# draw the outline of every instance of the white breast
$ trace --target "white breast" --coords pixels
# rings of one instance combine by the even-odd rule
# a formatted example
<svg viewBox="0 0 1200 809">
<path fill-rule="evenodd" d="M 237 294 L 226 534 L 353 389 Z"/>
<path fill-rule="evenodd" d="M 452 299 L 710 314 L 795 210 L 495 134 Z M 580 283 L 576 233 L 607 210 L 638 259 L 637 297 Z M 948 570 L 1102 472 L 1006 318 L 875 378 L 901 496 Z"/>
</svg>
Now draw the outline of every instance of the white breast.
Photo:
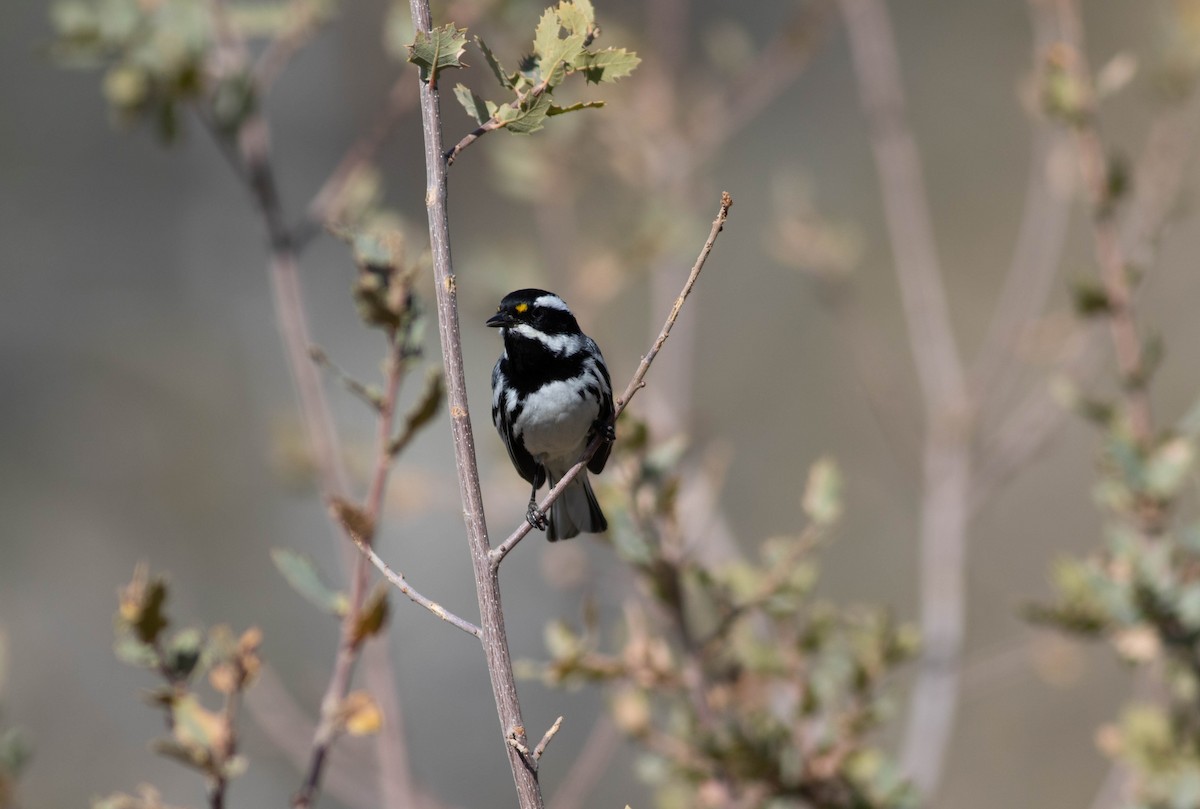
<svg viewBox="0 0 1200 809">
<path fill-rule="evenodd" d="M 589 431 L 599 414 L 599 404 L 589 396 L 581 400 L 578 394 L 579 386 L 568 382 L 553 382 L 526 396 L 524 409 L 514 424 L 514 432 L 521 436 L 527 450 L 543 464 L 559 469 L 573 464 L 586 446 Z"/>
</svg>

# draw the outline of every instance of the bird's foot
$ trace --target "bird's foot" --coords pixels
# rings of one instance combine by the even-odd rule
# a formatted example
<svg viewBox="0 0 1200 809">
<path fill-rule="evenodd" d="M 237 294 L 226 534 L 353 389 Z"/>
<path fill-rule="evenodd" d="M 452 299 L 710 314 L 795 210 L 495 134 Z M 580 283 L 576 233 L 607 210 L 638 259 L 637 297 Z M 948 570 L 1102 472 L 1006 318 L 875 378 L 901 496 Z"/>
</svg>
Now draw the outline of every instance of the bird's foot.
<svg viewBox="0 0 1200 809">
<path fill-rule="evenodd" d="M 548 520 L 546 514 L 538 508 L 536 502 L 531 502 L 528 507 L 526 518 L 530 525 L 534 528 L 541 531 L 545 531 L 548 526 Z"/>
<path fill-rule="evenodd" d="M 612 420 L 606 421 L 597 420 L 593 425 L 593 429 L 594 433 L 599 434 L 606 442 L 610 443 L 614 442 L 616 438 L 615 424 Z"/>
</svg>

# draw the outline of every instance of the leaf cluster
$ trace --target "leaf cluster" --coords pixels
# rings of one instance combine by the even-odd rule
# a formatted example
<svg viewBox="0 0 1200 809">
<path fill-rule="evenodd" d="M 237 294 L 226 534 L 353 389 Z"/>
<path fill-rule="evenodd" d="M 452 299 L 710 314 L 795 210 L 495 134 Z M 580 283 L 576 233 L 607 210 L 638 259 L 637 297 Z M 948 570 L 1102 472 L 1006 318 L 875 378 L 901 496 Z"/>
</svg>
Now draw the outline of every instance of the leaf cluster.
<svg viewBox="0 0 1200 809">
<path fill-rule="evenodd" d="M 161 683 L 146 694 L 147 702 L 163 710 L 170 735 L 154 741 L 153 750 L 204 774 L 209 781 L 228 781 L 245 771 L 247 761 L 237 753 L 233 715 L 229 708 L 252 685 L 261 670 L 260 647 L 263 635 L 256 627 L 237 635 L 228 627 L 220 624 L 205 631 L 190 626 L 170 632 L 171 622 L 165 611 L 169 590 L 167 579 L 151 575 L 144 564 L 138 566 L 130 583 L 119 590 L 119 608 L 115 620 L 115 652 L 119 658 L 130 665 L 155 671 Z M 197 688 L 206 680 L 211 691 L 223 700 L 227 708 L 217 710 L 206 708 Z M 107 801 L 138 800 L 152 804 L 150 797 L 114 796 Z"/>
<path fill-rule="evenodd" d="M 802 501 L 810 523 L 799 535 L 772 538 L 761 544 L 757 558 L 710 566 L 688 554 L 675 517 L 684 442 L 653 443 L 644 427 L 623 421 L 617 460 L 629 485 L 604 490 L 614 548 L 635 573 L 644 598 L 626 605 L 623 621 L 603 632 L 591 618 L 580 631 L 557 621 L 546 628 L 546 644 L 551 659 L 538 670 L 547 683 L 557 685 L 601 684 L 608 690 L 610 711 L 616 724 L 645 748 L 640 771 L 655 786 L 661 806 L 813 806 L 821 809 L 912 806 L 915 797 L 890 760 L 870 744 L 869 736 L 889 714 L 885 686 L 890 674 L 916 654 L 915 632 L 876 610 L 839 607 L 815 596 L 818 570 L 814 555 L 841 512 L 841 478 L 830 459 L 814 464 Z M 601 640 L 610 635 L 615 639 L 610 649 Z"/>
<path fill-rule="evenodd" d="M 481 37 L 475 37 L 474 41 L 496 79 L 514 97 L 500 102 L 484 99 L 462 83 L 455 86 L 455 96 L 468 114 L 483 128 L 504 128 L 514 133 L 527 134 L 540 130 L 548 117 L 603 105 L 603 101 L 587 101 L 564 106 L 553 103 L 552 94 L 570 75 L 581 74 L 589 84 L 610 83 L 630 75 L 641 60 L 635 53 L 622 48 L 595 49 L 591 47 L 600 31 L 590 0 L 565 0 L 545 10 L 535 30 L 532 53 L 521 59 L 517 70 L 506 69 Z"/>
<path fill-rule="evenodd" d="M 1177 516 L 1194 475 L 1196 448 L 1195 426 L 1186 418 L 1174 432 L 1156 437 L 1149 448 L 1140 445 L 1128 434 L 1119 403 L 1086 409 L 1105 430 L 1099 478 L 1093 495 L 1107 517 L 1105 546 L 1085 557 L 1060 559 L 1052 576 L 1056 593 L 1052 602 L 1028 607 L 1028 617 L 1078 636 L 1105 641 L 1126 664 L 1155 671 L 1166 680 L 1162 704 L 1130 706 L 1119 721 L 1103 728 L 1098 736 L 1101 748 L 1136 772 L 1138 806 L 1156 809 L 1195 806 L 1200 799 L 1200 633 L 1200 523 L 1183 521 Z"/>
</svg>

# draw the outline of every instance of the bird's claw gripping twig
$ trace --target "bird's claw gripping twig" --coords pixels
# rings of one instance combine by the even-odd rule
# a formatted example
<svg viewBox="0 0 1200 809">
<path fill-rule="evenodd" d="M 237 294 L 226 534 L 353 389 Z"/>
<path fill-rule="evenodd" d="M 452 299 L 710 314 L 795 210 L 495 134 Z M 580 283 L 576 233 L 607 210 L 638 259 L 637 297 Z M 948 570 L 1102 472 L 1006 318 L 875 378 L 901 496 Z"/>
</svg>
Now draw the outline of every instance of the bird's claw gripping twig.
<svg viewBox="0 0 1200 809">
<path fill-rule="evenodd" d="M 528 505 L 526 519 L 533 528 L 544 532 L 548 526 L 548 520 L 546 514 L 538 508 L 536 501 L 532 498 Z"/>
</svg>

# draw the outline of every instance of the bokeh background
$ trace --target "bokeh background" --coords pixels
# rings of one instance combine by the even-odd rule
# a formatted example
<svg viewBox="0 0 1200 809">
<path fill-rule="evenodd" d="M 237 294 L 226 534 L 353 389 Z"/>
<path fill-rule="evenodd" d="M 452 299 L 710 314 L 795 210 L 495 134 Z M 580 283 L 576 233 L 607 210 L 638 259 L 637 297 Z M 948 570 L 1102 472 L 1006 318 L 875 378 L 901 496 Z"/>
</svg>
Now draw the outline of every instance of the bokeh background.
<svg viewBox="0 0 1200 809">
<path fill-rule="evenodd" d="M 170 574 L 177 622 L 262 627 L 267 659 L 294 700 L 315 713 L 336 645 L 336 625 L 301 601 L 271 566 L 271 547 L 303 550 L 336 579 L 339 559 L 319 498 L 286 474 L 300 434 L 265 275 L 265 240 L 250 200 L 203 131 L 189 124 L 180 142 L 164 149 L 147 130 L 112 127 L 96 74 L 62 70 L 48 57 L 48 3 L 6 0 L 0 13 L 0 630 L 8 664 L 0 692 L 4 722 L 24 727 L 36 753 L 20 788 L 26 806 L 69 806 L 150 781 L 180 805 L 202 802 L 200 779 L 147 751 L 162 719 L 138 699 L 150 678 L 119 663 L 110 650 L 115 591 L 140 559 Z M 500 132 L 476 144 L 452 169 L 451 217 L 471 393 L 492 533 L 503 536 L 522 516 L 525 494 L 487 422 L 488 374 L 499 345 L 482 323 L 506 290 L 528 284 L 560 290 L 604 349 L 615 380 L 627 379 L 664 315 L 654 276 L 689 264 L 725 188 L 737 204 L 684 318 L 688 330 L 653 369 L 643 406 L 674 414 L 699 466 L 723 468 L 718 507 L 742 547 L 798 527 L 804 469 L 823 453 L 837 457 L 848 479 L 846 520 L 825 558 L 823 590 L 838 601 L 883 603 L 902 619 L 915 616 L 920 410 L 873 165 L 844 33 L 835 15 L 814 41 L 808 66 L 700 167 L 690 184 L 696 202 L 675 210 L 671 190 L 632 182 L 609 158 L 650 126 L 634 78 L 604 91 L 609 137 L 572 152 L 581 119 L 522 140 Z M 933 807 L 1087 807 L 1108 767 L 1092 738 L 1128 693 L 1127 675 L 1107 655 L 1028 627 L 1018 608 L 1045 593 L 1051 560 L 1094 545 L 1100 526 L 1089 496 L 1095 458 L 1092 430 L 1069 417 L 1052 443 L 1000 490 L 971 523 L 966 681 L 944 785 Z M 1033 61 L 1029 9 L 1017 0 L 912 0 L 890 4 L 957 335 L 968 357 L 978 348 L 1012 253 L 1031 155 L 1027 82 Z M 513 803 L 482 657 L 471 641 L 397 599 L 389 632 L 416 776 L 451 806 L 504 806 Z M 385 2 L 353 3 L 290 64 L 268 104 L 285 206 L 297 214 L 359 132 L 371 122 L 400 69 L 380 48 Z M 405 455 L 394 479 L 381 552 L 427 593 L 469 617 L 476 609 L 444 416 Z M 578 618 L 585 595 L 611 608 L 623 586 L 603 546 L 585 539 L 551 548 L 531 539 L 504 567 L 503 585 L 514 657 L 539 658 L 545 621 Z M 1196 176 L 1188 167 L 1182 207 L 1142 296 L 1142 318 L 1164 337 L 1169 357 L 1154 394 L 1161 413 L 1180 414 L 1196 395 L 1200 232 L 1187 204 Z M 1117 149 L 1134 157 L 1162 100 L 1154 75 L 1172 4 L 1145 0 L 1086 5 L 1089 53 L 1097 66 L 1124 52 L 1142 68 L 1104 110 L 1104 134 Z M 678 32 L 684 107 L 721 76 L 721 61 L 750 59 L 796 11 L 792 4 L 694 1 Z M 318 343 L 356 376 L 377 374 L 381 345 L 359 324 L 350 294 L 355 269 L 343 245 L 323 237 L 304 256 L 301 269 Z M 536 728 L 567 715 L 542 774 L 550 792 L 586 738 L 599 696 L 523 685 L 527 724 Z M 389 203 L 422 234 L 424 179 L 416 108 L 400 122 L 379 161 Z M 251 770 L 232 787 L 236 806 L 282 805 L 299 782 L 290 761 L 248 718 L 244 725 Z M 878 337 L 880 378 L 864 380 L 816 271 L 846 272 L 864 321 Z M 653 57 L 665 44 L 647 40 L 643 3 L 599 2 L 606 40 Z M 475 26 L 516 54 L 541 13 L 537 2 L 484 11 Z M 1084 219 L 1076 210 L 1048 318 L 1066 316 L 1068 281 L 1093 274 Z M 619 752 L 589 806 L 645 805 L 630 752 Z M 331 385 L 337 417 L 354 460 L 368 459 L 371 422 L 360 404 Z M 826 265 L 790 250 L 779 223 L 798 212 L 830 242 Z M 545 170 L 579 171 L 569 215 L 531 202 Z M 449 138 L 469 130 L 469 120 L 448 96 L 442 108 Z M 467 82 L 484 90 L 489 81 L 476 54 Z M 883 382 L 884 411 L 870 408 L 865 389 Z"/>
</svg>

